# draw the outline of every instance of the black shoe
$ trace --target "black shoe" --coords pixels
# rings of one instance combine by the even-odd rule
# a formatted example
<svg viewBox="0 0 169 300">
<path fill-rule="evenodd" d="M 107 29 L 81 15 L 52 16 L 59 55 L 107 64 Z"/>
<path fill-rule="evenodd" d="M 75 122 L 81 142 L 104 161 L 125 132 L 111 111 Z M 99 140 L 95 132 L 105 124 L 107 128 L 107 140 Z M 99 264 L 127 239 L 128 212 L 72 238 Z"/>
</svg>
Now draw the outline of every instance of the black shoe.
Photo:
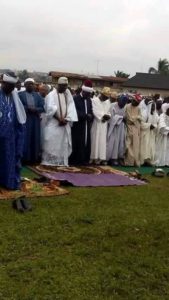
<svg viewBox="0 0 169 300">
<path fill-rule="evenodd" d="M 32 209 L 31 203 L 28 201 L 29 200 L 24 197 L 23 197 L 19 199 L 21 200 L 20 201 L 25 212 L 26 211 L 31 211 Z"/>
<path fill-rule="evenodd" d="M 22 213 L 26 212 L 25 211 L 21 202 L 21 199 L 19 198 L 15 200 L 12 202 L 12 204 L 13 208 Z"/>
</svg>

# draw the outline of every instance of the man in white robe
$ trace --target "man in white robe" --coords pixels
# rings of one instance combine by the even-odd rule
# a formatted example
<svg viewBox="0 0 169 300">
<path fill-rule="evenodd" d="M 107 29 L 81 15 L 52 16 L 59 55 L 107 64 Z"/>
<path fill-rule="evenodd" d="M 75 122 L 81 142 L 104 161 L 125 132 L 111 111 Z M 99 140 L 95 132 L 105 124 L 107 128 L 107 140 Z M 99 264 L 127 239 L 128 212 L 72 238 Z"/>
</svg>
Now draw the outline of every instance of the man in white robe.
<svg viewBox="0 0 169 300">
<path fill-rule="evenodd" d="M 161 107 L 161 113 L 165 113 L 166 111 L 166 107 L 168 106 L 168 102 L 164 102 Z M 168 101 L 167 99 L 166 101 Z"/>
<path fill-rule="evenodd" d="M 104 87 L 99 97 L 95 97 L 92 101 L 92 105 L 94 117 L 94 119 L 91 130 L 91 162 L 98 164 L 101 164 L 106 165 L 106 148 L 107 128 L 107 122 L 110 118 L 110 112 L 109 112 L 111 104 L 109 99 L 110 95 L 110 88 L 106 87 Z"/>
<path fill-rule="evenodd" d="M 120 95 L 117 99 L 117 103 L 112 103 L 110 108 L 111 118 L 109 122 L 108 123 L 107 146 L 107 160 L 110 161 L 111 165 L 116 165 L 120 164 L 124 165 L 125 145 L 126 132 L 125 119 L 124 120 L 125 112 L 125 105 L 127 104 L 128 98 L 126 95 Z"/>
<path fill-rule="evenodd" d="M 149 141 L 150 131 L 154 129 L 154 126 L 150 123 L 148 121 L 151 109 L 152 100 L 150 97 L 146 97 L 146 98 L 142 100 L 139 106 L 141 115 L 141 123 L 140 142 L 140 161 L 141 165 L 145 164 L 143 163 L 150 164 L 150 145 Z"/>
<path fill-rule="evenodd" d="M 157 133 L 157 129 L 159 118 L 158 114 L 156 110 L 156 105 L 154 101 L 151 105 L 151 109 L 150 113 L 148 117 L 148 123 L 154 126 L 149 130 L 149 135 L 148 139 L 149 143 L 149 156 L 148 154 L 149 160 L 149 164 L 153 166 L 155 165 L 155 159 L 156 149 Z"/>
<path fill-rule="evenodd" d="M 160 115 L 158 129 L 157 145 L 156 152 L 156 166 L 169 166 L 169 104 L 167 104 L 166 106 L 165 104 L 164 112 Z"/>
<path fill-rule="evenodd" d="M 44 131 L 44 139 L 42 161 L 42 165 L 59 166 L 68 166 L 68 159 L 72 151 L 71 126 L 72 122 L 78 121 L 77 114 L 73 99 L 71 94 L 68 88 L 68 79 L 64 77 L 60 77 L 58 81 L 58 87 L 48 94 L 45 107 L 47 119 L 46 124 Z"/>
</svg>

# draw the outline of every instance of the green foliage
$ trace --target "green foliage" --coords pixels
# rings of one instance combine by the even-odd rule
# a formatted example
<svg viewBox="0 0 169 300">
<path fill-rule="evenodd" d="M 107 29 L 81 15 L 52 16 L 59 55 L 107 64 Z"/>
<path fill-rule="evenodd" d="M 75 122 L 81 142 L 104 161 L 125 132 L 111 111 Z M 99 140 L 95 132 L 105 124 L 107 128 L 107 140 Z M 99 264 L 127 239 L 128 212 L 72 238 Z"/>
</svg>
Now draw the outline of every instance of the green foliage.
<svg viewBox="0 0 169 300">
<path fill-rule="evenodd" d="M 131 75 L 126 73 L 122 71 L 117 70 L 119 71 L 114 72 L 116 77 L 125 78 L 127 78 Z"/>
<path fill-rule="evenodd" d="M 169 259 L 168 255 L 169 243 L 169 214 L 168 195 L 169 191 L 168 178 L 160 179 L 149 177 L 152 183 L 139 187 L 89 188 L 69 188 L 71 194 L 61 197 L 32 200 L 33 211 L 26 214 L 20 214 L 11 209 L 11 201 L 1 201 L 0 220 L 1 218 L 0 235 L 0 299 L 5 300 L 97 300 L 119 300 L 123 299 L 130 300 L 169 300 Z"/>
<path fill-rule="evenodd" d="M 149 69 L 149 73 L 154 74 L 163 74 L 168 75 L 169 73 L 169 61 L 166 59 L 162 59 L 160 58 L 158 62 L 157 69 L 153 67 L 150 67 Z"/>
<path fill-rule="evenodd" d="M 22 70 L 24 71 L 20 71 L 18 74 L 20 80 L 23 81 L 25 81 L 28 77 L 29 79 L 29 72 L 26 70 Z"/>
</svg>

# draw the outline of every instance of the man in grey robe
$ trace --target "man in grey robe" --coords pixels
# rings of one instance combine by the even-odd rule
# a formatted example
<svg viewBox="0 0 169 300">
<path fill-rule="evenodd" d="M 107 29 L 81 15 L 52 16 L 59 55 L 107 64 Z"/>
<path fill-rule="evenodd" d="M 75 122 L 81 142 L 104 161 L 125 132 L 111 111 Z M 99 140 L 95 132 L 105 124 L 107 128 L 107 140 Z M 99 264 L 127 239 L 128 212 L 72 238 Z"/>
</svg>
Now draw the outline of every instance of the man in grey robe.
<svg viewBox="0 0 169 300">
<path fill-rule="evenodd" d="M 111 162 L 109 163 L 112 165 L 124 164 L 125 146 L 125 124 L 124 120 L 125 110 L 125 106 L 129 98 L 125 95 L 120 95 L 117 100 L 117 102 L 113 103 L 110 110 L 111 116 L 108 127 L 107 142 L 107 160 Z"/>
</svg>

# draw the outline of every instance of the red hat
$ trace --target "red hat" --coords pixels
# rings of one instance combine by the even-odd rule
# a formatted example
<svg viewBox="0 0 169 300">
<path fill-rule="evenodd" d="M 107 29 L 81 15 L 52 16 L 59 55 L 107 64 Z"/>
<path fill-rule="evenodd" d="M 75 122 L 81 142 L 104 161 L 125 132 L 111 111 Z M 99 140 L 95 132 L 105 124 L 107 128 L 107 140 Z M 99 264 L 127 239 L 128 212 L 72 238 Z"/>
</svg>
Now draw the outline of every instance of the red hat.
<svg viewBox="0 0 169 300">
<path fill-rule="evenodd" d="M 82 91 L 90 93 L 94 92 L 94 90 L 92 86 L 93 86 L 92 83 L 92 81 L 88 79 L 86 80 L 85 80 L 82 87 Z"/>
<path fill-rule="evenodd" d="M 83 84 L 84 86 L 92 88 L 93 86 L 92 81 L 90 79 L 86 79 Z"/>
<path fill-rule="evenodd" d="M 139 104 L 142 100 L 142 96 L 139 94 L 134 94 L 133 96 L 135 101 L 137 101 Z"/>
</svg>

